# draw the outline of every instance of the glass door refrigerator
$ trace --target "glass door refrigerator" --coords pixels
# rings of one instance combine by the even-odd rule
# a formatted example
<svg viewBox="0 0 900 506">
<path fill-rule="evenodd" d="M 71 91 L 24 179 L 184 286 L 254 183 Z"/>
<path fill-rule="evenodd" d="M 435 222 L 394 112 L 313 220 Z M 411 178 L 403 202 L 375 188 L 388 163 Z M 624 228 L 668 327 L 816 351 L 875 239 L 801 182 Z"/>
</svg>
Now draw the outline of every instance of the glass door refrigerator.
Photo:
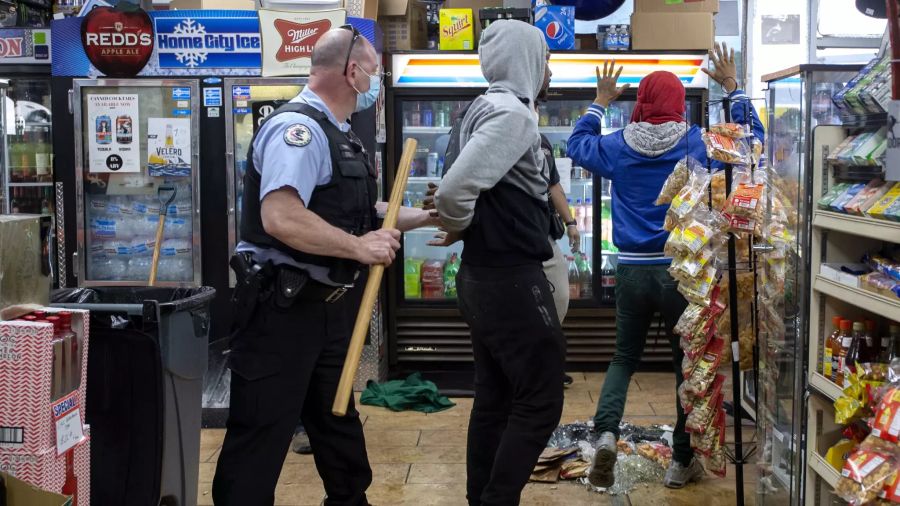
<svg viewBox="0 0 900 506">
<path fill-rule="evenodd" d="M 594 98 L 595 68 L 614 55 L 562 53 L 552 55 L 550 63 L 553 74 L 550 99 L 540 110 L 539 129 L 550 141 L 561 181 L 582 237 L 580 251 L 573 251 L 566 236 L 558 242 L 562 252 L 568 256 L 570 310 L 563 328 L 568 338 L 568 361 L 599 365 L 613 357 L 615 337 L 614 286 L 602 281 L 604 271 L 613 276 L 618 254 L 612 240 L 611 183 L 573 164 L 566 154 L 566 143 L 577 121 Z M 464 368 L 472 359 L 468 330 L 456 309 L 454 276 L 460 264 L 461 242 L 445 249 L 426 245 L 437 229 L 421 229 L 404 233 L 403 248 L 388 277 L 391 366 L 401 370 L 430 367 L 440 369 Z M 419 141 L 405 196 L 406 205 L 421 206 L 429 183 L 440 183 L 450 128 L 464 107 L 487 88 L 475 53 L 399 53 L 392 55 L 389 97 L 388 179 L 390 183 L 405 140 L 412 137 Z M 633 88 L 609 108 L 603 124 L 604 135 L 625 128 L 630 118 L 640 77 L 655 70 L 668 69 L 680 76 L 688 89 L 687 118 L 692 123 L 702 122 L 707 80 L 699 69 L 706 66 L 705 54 L 673 54 L 659 55 L 618 53 L 614 59 L 625 67 L 621 81 L 631 83 Z M 660 337 L 647 343 L 645 361 L 671 362 L 671 350 L 656 321 L 651 329 Z"/>
<path fill-rule="evenodd" d="M 72 88 L 75 124 L 75 174 L 77 221 L 77 257 L 73 262 L 79 286 L 147 286 L 157 227 L 163 209 L 166 216 L 159 263 L 158 286 L 195 287 L 201 284 L 200 203 L 199 192 L 199 86 L 197 80 L 115 79 L 88 80 L 76 79 Z"/>
<path fill-rule="evenodd" d="M 307 81 L 305 78 L 243 78 L 225 79 L 226 109 L 225 108 L 228 181 L 228 251 L 233 252 L 239 237 L 242 198 L 243 194 L 243 179 L 247 166 L 247 156 L 253 137 L 264 119 L 280 105 L 289 101 L 301 92 Z M 230 278 L 230 286 L 235 286 L 234 273 L 229 268 Z"/>
</svg>

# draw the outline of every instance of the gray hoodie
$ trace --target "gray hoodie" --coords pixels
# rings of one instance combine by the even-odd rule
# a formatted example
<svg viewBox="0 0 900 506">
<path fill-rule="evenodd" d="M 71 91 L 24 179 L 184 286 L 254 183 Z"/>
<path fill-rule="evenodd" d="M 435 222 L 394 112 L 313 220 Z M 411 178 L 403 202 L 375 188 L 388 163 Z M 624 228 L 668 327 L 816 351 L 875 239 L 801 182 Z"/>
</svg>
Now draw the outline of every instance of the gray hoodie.
<svg viewBox="0 0 900 506">
<path fill-rule="evenodd" d="M 451 231 L 462 231 L 469 226 L 474 215 L 476 202 L 480 194 L 492 188 L 501 181 L 511 184 L 533 198 L 546 201 L 548 174 L 544 174 L 544 163 L 537 123 L 533 113 L 533 103 L 543 84 L 548 49 L 542 31 L 522 21 L 501 20 L 493 23 L 483 32 L 479 50 L 482 71 L 489 84 L 488 92 L 473 101 L 460 126 L 460 154 L 442 181 L 435 197 L 435 204 L 447 229 Z"/>
</svg>

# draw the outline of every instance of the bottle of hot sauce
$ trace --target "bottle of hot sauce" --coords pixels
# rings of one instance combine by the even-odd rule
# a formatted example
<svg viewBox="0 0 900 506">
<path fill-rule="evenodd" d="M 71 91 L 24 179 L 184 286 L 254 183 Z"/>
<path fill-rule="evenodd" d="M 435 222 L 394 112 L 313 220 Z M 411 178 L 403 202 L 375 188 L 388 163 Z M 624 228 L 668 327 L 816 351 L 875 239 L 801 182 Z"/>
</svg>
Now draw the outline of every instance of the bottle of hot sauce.
<svg viewBox="0 0 900 506">
<path fill-rule="evenodd" d="M 844 378 L 845 362 L 853 339 L 852 334 L 852 322 L 849 320 L 842 320 L 840 324 L 841 333 L 840 338 L 841 343 L 838 353 L 837 369 L 836 373 L 835 382 L 838 386 L 844 387 Z"/>
<path fill-rule="evenodd" d="M 832 332 L 824 341 L 823 375 L 831 381 L 835 381 L 835 373 L 837 358 L 840 348 L 840 323 L 842 319 L 839 315 L 832 318 L 833 327 Z"/>
</svg>

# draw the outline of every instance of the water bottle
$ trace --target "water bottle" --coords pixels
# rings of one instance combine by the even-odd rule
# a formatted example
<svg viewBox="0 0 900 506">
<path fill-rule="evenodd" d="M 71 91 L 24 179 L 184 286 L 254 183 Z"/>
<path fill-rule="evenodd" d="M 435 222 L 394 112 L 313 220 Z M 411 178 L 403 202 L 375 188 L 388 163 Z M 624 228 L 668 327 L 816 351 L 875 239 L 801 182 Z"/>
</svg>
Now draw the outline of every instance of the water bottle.
<svg viewBox="0 0 900 506">
<path fill-rule="evenodd" d="M 621 30 L 619 43 L 622 51 L 626 51 L 630 50 L 631 39 L 630 38 L 630 27 L 626 25 L 622 25 Z"/>
<path fill-rule="evenodd" d="M 192 223 L 188 220 L 183 218 L 173 218 L 171 219 L 167 219 L 165 225 L 164 237 L 172 238 L 189 239 L 191 236 Z"/>
<path fill-rule="evenodd" d="M 191 246 L 190 241 L 183 239 L 168 239 L 163 241 L 160 251 L 160 256 L 173 257 L 177 256 L 182 257 L 190 256 L 191 252 Z"/>
<path fill-rule="evenodd" d="M 613 27 L 607 27 L 606 32 L 604 36 L 603 49 L 606 51 L 615 51 L 615 46 L 614 46 L 616 39 L 613 34 Z"/>
</svg>

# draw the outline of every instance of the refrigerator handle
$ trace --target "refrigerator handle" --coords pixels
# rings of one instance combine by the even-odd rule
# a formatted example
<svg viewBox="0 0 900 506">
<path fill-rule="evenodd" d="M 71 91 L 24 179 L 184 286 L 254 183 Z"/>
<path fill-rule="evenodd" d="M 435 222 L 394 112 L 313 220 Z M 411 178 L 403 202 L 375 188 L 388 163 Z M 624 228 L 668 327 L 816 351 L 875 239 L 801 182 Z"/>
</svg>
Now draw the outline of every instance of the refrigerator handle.
<svg viewBox="0 0 900 506">
<path fill-rule="evenodd" d="M 77 251 L 72 253 L 72 265 L 73 277 L 76 279 L 80 279 L 80 268 L 79 255 Z"/>
<path fill-rule="evenodd" d="M 234 153 L 233 149 L 228 149 L 225 154 L 226 156 L 226 167 L 234 167 Z M 235 215 L 235 205 L 234 199 L 230 198 L 228 211 L 228 215 Z M 228 185 L 233 188 L 229 190 L 229 194 L 234 195 L 234 191 L 233 187 L 235 184 L 233 175 L 228 182 Z"/>
<path fill-rule="evenodd" d="M 67 100 L 68 110 L 69 114 L 74 114 L 74 89 L 69 88 L 67 95 Z"/>
</svg>

